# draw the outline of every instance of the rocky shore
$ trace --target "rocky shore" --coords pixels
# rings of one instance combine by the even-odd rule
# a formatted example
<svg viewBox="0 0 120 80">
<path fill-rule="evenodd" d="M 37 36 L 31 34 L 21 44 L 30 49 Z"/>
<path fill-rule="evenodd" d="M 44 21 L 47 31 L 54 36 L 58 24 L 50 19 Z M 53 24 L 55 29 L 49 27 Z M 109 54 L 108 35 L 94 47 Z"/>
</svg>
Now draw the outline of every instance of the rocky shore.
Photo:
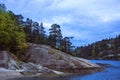
<svg viewBox="0 0 120 80">
<path fill-rule="evenodd" d="M 99 72 L 103 70 L 103 68 L 98 65 L 91 62 L 85 59 L 81 58 L 74 57 L 58 50 L 54 49 L 49 46 L 45 45 L 40 45 L 36 44 L 28 43 L 29 46 L 25 53 L 26 55 L 22 58 L 24 59 L 28 58 L 28 55 L 30 55 L 30 56 L 27 63 L 24 62 L 17 59 L 17 57 L 11 53 L 7 51 L 0 51 L 0 80 L 60 80 L 67 80 L 67 77 L 78 75 L 83 75 L 85 74 Z M 62 78 L 64 79 L 59 79 Z"/>
<path fill-rule="evenodd" d="M 94 73 L 99 72 L 105 70 L 102 68 L 90 68 L 86 69 L 76 69 L 62 70 L 60 70 L 65 72 L 62 72 L 62 74 L 59 73 L 59 71 L 55 73 L 54 71 L 52 72 L 47 72 L 41 73 L 33 74 L 33 72 L 27 72 L 27 76 L 26 74 L 21 74 L 20 72 L 16 71 L 10 71 L 4 72 L 0 72 L 0 80 L 68 80 L 73 77 L 83 75 Z"/>
</svg>

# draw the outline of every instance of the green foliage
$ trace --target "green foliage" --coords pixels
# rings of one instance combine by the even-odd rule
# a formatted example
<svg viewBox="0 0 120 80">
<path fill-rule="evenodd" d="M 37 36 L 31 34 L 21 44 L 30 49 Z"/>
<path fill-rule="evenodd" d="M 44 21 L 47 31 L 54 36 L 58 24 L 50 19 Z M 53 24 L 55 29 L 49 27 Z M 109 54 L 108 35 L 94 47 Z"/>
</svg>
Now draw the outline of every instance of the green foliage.
<svg viewBox="0 0 120 80">
<path fill-rule="evenodd" d="M 10 42 L 12 38 L 11 39 L 13 29 L 15 29 L 13 27 L 14 23 L 10 18 L 10 17 L 6 11 L 2 10 L 0 10 L 0 45 L 1 45 L 0 49 L 3 49 L 7 48 L 8 49 Z"/>
<path fill-rule="evenodd" d="M 23 53 L 21 52 L 25 49 L 26 45 L 25 35 L 23 29 L 21 25 L 15 25 L 16 23 L 15 24 L 16 20 L 15 22 L 15 17 L 11 16 L 12 15 L 8 12 L 4 10 L 0 10 L 0 50 L 8 50 L 16 54 L 21 53 Z"/>
<path fill-rule="evenodd" d="M 15 34 L 12 36 L 11 49 L 12 52 L 17 52 L 17 54 L 18 56 L 20 52 L 21 54 L 27 46 L 26 42 L 25 38 L 26 39 L 24 32 L 22 32 L 14 31 L 13 33 Z M 16 36 L 18 37 L 15 37 Z"/>
</svg>

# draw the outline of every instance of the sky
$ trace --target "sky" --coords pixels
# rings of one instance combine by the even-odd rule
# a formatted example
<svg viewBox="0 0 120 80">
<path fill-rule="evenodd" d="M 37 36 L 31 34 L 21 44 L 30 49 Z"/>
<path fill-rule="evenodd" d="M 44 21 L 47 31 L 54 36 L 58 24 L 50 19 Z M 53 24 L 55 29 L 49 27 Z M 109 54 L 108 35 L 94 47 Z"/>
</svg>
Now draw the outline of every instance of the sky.
<svg viewBox="0 0 120 80">
<path fill-rule="evenodd" d="M 92 43 L 96 41 L 99 41 L 103 39 L 109 38 L 113 38 L 120 34 L 120 0 L 0 0 L 0 3 L 4 3 L 7 7 L 7 9 L 12 11 L 16 14 L 22 14 L 26 20 L 26 18 L 30 18 L 34 21 L 36 21 L 40 23 L 43 22 L 44 27 L 48 30 L 52 24 L 56 23 L 60 25 L 61 27 L 63 36 L 73 36 L 74 38 L 72 41 L 74 46 L 75 45 L 78 46 L 83 46 Z"/>
</svg>

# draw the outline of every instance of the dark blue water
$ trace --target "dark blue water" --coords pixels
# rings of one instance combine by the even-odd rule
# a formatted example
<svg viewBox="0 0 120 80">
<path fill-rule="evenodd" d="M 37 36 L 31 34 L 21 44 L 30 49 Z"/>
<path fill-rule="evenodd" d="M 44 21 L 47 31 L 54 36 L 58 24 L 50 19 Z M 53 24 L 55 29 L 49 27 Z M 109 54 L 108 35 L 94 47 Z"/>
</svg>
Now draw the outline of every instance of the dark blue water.
<svg viewBox="0 0 120 80">
<path fill-rule="evenodd" d="M 99 63 L 109 64 L 113 66 L 105 67 L 106 70 L 101 72 L 96 73 L 87 75 L 76 77 L 70 80 L 120 80 L 120 61 L 116 61 L 102 60 L 92 60 L 92 62 Z"/>
</svg>

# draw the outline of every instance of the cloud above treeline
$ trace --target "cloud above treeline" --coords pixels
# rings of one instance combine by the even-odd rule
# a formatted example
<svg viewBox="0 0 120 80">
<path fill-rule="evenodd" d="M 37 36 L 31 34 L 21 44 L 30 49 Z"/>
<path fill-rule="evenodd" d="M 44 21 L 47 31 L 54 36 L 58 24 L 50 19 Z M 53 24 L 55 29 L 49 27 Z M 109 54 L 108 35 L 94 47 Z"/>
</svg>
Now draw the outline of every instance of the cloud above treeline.
<svg viewBox="0 0 120 80">
<path fill-rule="evenodd" d="M 74 45 L 85 45 L 105 38 L 114 37 L 119 34 L 120 34 L 120 0 L 18 0 L 1 0 L 0 3 L 5 3 L 7 7 L 7 8 L 11 10 L 17 14 L 21 14 L 26 18 L 28 17 L 34 20 L 34 21 L 43 22 L 44 26 L 48 29 L 54 23 L 56 23 L 60 25 L 64 36 L 74 36 Z"/>
</svg>

